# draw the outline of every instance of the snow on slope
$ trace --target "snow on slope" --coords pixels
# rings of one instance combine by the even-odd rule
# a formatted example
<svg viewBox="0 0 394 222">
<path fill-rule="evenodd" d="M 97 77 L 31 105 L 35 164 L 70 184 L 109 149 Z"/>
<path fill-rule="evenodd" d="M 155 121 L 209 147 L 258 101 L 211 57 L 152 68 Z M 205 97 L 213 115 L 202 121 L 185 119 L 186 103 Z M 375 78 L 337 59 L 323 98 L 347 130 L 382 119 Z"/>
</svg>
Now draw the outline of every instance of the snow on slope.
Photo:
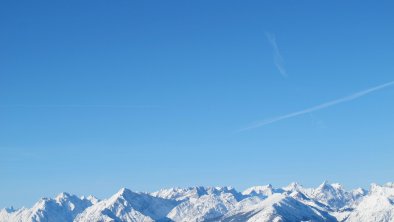
<svg viewBox="0 0 394 222">
<path fill-rule="evenodd" d="M 146 222 L 157 221 L 161 222 L 240 221 L 256 222 L 285 221 L 342 221 L 346 222 L 367 221 L 389 222 L 394 221 L 394 182 L 383 186 L 372 184 L 369 192 L 362 189 L 347 191 L 339 184 L 330 184 L 326 182 L 315 188 L 305 188 L 295 182 L 283 188 L 275 188 L 271 185 L 250 187 L 241 193 L 230 187 L 199 187 L 163 189 L 152 193 L 137 193 L 124 188 L 108 199 L 98 200 L 92 196 L 80 198 L 66 193 L 61 193 L 55 199 L 44 198 L 39 201 L 31 208 L 23 208 L 18 210 L 10 209 L 0 209 L 0 222 L 129 222 Z"/>
<path fill-rule="evenodd" d="M 61 193 L 54 199 L 44 198 L 37 202 L 33 207 L 29 209 L 25 208 L 19 209 L 21 210 L 12 211 L 7 214 L 5 210 L 0 213 L 0 222 L 35 222 L 46 221 L 67 222 L 72 221 L 77 215 L 81 213 L 88 207 L 92 205 L 92 203 L 89 199 L 79 198 L 77 196 L 71 195 L 67 193 Z"/>
<path fill-rule="evenodd" d="M 174 208 L 177 204 L 178 201 L 156 197 L 143 193 L 136 193 L 124 188 L 121 189 L 121 190 L 110 198 L 106 200 L 101 201 L 94 205 L 88 208 L 75 219 L 76 222 L 118 221 L 132 222 L 147 221 L 145 222 L 151 221 L 166 220 L 166 216 L 170 210 Z"/>
<path fill-rule="evenodd" d="M 197 198 L 193 197 L 188 199 L 177 206 L 168 214 L 168 218 L 176 222 L 193 222 L 204 221 L 220 217 L 236 206 L 238 202 L 241 198 L 241 195 L 232 188 L 225 187 L 223 188 L 206 188 L 204 191 L 205 195 L 202 195 Z"/>
<path fill-rule="evenodd" d="M 251 187 L 242 192 L 243 196 L 244 195 L 254 196 L 259 195 L 263 197 L 267 197 L 274 194 L 275 193 L 282 193 L 285 191 L 282 189 L 276 189 L 270 184 L 263 186 L 257 186 Z"/>
<path fill-rule="evenodd" d="M 308 194 L 313 198 L 321 203 L 325 204 L 335 210 L 338 210 L 344 207 L 349 207 L 347 206 L 351 205 L 357 200 L 358 196 L 354 197 L 353 192 L 348 192 L 343 189 L 341 185 L 337 183 L 333 184 L 329 184 L 326 182 L 322 183 L 317 189 L 312 190 L 312 193 Z"/>
<path fill-rule="evenodd" d="M 298 201 L 291 197 L 284 194 L 280 194 L 276 193 L 263 200 L 259 203 L 243 208 L 235 210 L 234 212 L 230 212 L 222 218 L 221 217 L 220 221 L 226 221 L 230 222 L 237 221 L 253 222 L 268 221 L 315 221 L 317 222 L 322 221 L 337 221 L 334 217 L 325 212 L 320 211 L 314 208 L 304 204 Z"/>
<path fill-rule="evenodd" d="M 394 221 L 394 183 L 388 183 L 387 185 L 381 186 L 374 184 L 371 185 L 369 193 L 364 197 L 356 207 L 354 211 L 352 211 L 346 221 L 350 222 L 369 221 L 379 222 Z"/>
<path fill-rule="evenodd" d="M 204 195 L 208 194 L 207 189 L 208 188 L 203 187 L 199 186 L 201 187 L 178 188 L 162 189 L 156 192 L 151 193 L 152 196 L 167 199 L 172 199 L 180 201 L 193 198 L 194 199 L 196 199 Z"/>
</svg>

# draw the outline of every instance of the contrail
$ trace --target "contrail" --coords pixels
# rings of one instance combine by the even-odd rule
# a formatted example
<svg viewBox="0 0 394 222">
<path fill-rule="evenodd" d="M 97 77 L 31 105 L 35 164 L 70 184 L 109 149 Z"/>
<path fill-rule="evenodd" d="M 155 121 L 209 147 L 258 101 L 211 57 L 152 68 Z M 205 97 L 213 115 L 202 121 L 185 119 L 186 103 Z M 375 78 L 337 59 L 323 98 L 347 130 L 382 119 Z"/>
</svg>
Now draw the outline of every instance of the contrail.
<svg viewBox="0 0 394 222">
<path fill-rule="evenodd" d="M 394 81 L 392 81 L 387 83 L 376 86 L 362 91 L 354 93 L 345 97 L 341 98 L 321 104 L 316 106 L 299 111 L 280 116 L 265 120 L 254 123 L 247 127 L 243 128 L 237 131 L 240 132 L 245 131 L 260 127 L 283 120 L 294 117 L 313 112 L 333 106 L 337 104 L 347 102 L 361 97 L 371 93 L 394 85 Z"/>
<path fill-rule="evenodd" d="M 267 38 L 271 45 L 273 49 L 273 55 L 274 63 L 278 70 L 281 75 L 285 78 L 289 77 L 288 76 L 284 65 L 284 60 L 280 53 L 279 48 L 277 44 L 275 35 L 271 33 L 267 32 L 266 35 Z"/>
</svg>

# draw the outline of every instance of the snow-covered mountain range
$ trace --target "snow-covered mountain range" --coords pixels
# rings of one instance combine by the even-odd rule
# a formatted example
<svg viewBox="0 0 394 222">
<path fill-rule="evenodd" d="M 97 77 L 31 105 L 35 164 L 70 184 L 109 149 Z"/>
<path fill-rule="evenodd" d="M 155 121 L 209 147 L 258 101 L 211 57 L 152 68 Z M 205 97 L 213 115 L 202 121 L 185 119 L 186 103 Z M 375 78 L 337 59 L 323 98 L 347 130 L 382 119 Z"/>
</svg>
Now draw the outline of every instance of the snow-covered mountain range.
<svg viewBox="0 0 394 222">
<path fill-rule="evenodd" d="M 394 221 L 394 182 L 383 185 L 372 184 L 369 190 L 358 189 L 347 191 L 339 184 L 330 184 L 325 182 L 316 188 L 306 188 L 294 182 L 284 188 L 275 188 L 271 185 L 252 187 L 240 192 L 230 187 L 197 187 L 164 189 L 151 193 L 136 192 L 123 188 L 107 199 L 99 200 L 92 196 L 80 197 L 63 192 L 53 199 L 49 198 L 40 199 L 32 208 L 10 209 L 0 209 L 0 222 L 134 222 L 198 222 L 202 221 L 211 222 L 217 221 L 230 222 L 256 222 L 317 221 L 376 222 L 387 222 Z"/>
</svg>

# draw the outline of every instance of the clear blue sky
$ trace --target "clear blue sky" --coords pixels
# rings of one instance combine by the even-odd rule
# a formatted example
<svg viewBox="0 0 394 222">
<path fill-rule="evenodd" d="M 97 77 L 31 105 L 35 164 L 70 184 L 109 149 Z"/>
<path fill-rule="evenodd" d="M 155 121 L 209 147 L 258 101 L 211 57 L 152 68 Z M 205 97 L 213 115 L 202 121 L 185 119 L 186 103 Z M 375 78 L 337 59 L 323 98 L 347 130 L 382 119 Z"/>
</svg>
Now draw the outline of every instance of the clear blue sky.
<svg viewBox="0 0 394 222">
<path fill-rule="evenodd" d="M 122 186 L 141 191 L 153 191 L 162 187 L 204 185 L 231 185 L 240 190 L 253 185 L 271 183 L 278 187 L 296 181 L 307 186 L 316 186 L 324 180 L 343 183 L 346 188 L 368 187 L 371 182 L 383 183 L 394 179 L 394 87 L 390 86 L 355 99 L 240 132 L 254 123 L 303 110 L 348 96 L 394 80 L 394 3 L 389 1 L 235 1 L 228 0 L 170 1 L 87 1 L 7 1 L 0 2 L 0 207 L 30 205 L 43 196 L 53 196 L 63 191 L 81 195 L 91 193 L 102 198 L 114 193 Z"/>
</svg>

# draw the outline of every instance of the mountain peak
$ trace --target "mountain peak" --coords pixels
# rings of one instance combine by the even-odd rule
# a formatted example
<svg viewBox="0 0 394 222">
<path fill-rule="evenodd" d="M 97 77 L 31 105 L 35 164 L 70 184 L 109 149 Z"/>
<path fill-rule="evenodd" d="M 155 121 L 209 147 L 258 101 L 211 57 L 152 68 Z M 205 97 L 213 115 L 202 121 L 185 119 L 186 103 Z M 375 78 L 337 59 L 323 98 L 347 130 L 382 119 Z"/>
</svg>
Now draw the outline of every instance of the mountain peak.
<svg viewBox="0 0 394 222">
<path fill-rule="evenodd" d="M 344 190 L 340 184 L 330 184 L 326 181 L 316 188 L 305 188 L 294 182 L 283 188 L 275 188 L 270 184 L 248 188 L 242 194 L 231 187 L 207 187 L 199 186 L 184 188 L 170 188 L 151 193 L 134 192 L 126 188 L 122 188 L 110 198 L 98 201 L 94 196 L 80 197 L 65 192 L 58 195 L 54 199 L 44 198 L 39 201 L 31 208 L 20 209 L 16 211 L 12 208 L 0 210 L 0 222 L 33 221 L 37 222 L 52 221 L 60 222 L 115 221 L 136 222 L 171 221 L 271 221 L 279 220 L 298 221 L 302 220 L 321 221 L 344 221 L 348 222 L 363 221 L 376 221 L 375 218 L 381 218 L 385 222 L 394 221 L 394 217 L 387 217 L 387 215 L 394 215 L 394 184 L 390 183 L 383 185 L 372 184 L 368 193 L 361 188 L 349 191 Z"/>
<path fill-rule="evenodd" d="M 317 189 L 321 189 L 328 188 L 326 187 L 330 185 L 327 180 L 324 180 L 323 183 L 320 184 Z"/>
<path fill-rule="evenodd" d="M 288 191 L 296 191 L 303 188 L 301 184 L 300 186 L 300 184 L 296 182 L 293 182 L 291 183 L 285 187 L 283 187 L 283 190 Z"/>
<path fill-rule="evenodd" d="M 130 190 L 126 188 L 121 188 L 114 196 L 120 197 L 124 197 L 130 195 L 131 193 L 135 193 Z"/>
<path fill-rule="evenodd" d="M 65 199 L 69 199 L 72 195 L 66 192 L 61 192 L 63 193 L 58 194 L 55 198 L 56 201 L 60 201 Z"/>
<path fill-rule="evenodd" d="M 329 191 L 333 192 L 334 190 L 336 191 L 343 190 L 343 188 L 341 184 L 337 183 L 331 183 L 333 184 L 328 183 L 327 179 L 326 181 L 325 181 L 316 188 L 315 191 L 321 192 L 324 191 Z"/>
<path fill-rule="evenodd" d="M 8 213 L 11 213 L 16 211 L 12 205 L 11 207 L 5 208 L 3 210 Z"/>
<path fill-rule="evenodd" d="M 80 198 L 83 200 L 87 200 L 91 202 L 93 204 L 97 203 L 98 201 L 99 203 L 99 199 L 92 195 L 88 195 L 87 197 L 83 196 Z"/>
<path fill-rule="evenodd" d="M 242 192 L 243 195 L 256 195 L 265 196 L 269 196 L 275 193 L 281 193 L 284 191 L 281 189 L 276 189 L 270 184 L 266 184 L 268 185 L 258 186 L 254 186 L 247 189 Z"/>
<path fill-rule="evenodd" d="M 339 183 L 334 183 L 330 185 L 336 189 L 343 189 L 342 185 Z"/>
<path fill-rule="evenodd" d="M 386 187 L 393 188 L 394 188 L 394 182 L 387 182 L 384 186 Z"/>
</svg>

